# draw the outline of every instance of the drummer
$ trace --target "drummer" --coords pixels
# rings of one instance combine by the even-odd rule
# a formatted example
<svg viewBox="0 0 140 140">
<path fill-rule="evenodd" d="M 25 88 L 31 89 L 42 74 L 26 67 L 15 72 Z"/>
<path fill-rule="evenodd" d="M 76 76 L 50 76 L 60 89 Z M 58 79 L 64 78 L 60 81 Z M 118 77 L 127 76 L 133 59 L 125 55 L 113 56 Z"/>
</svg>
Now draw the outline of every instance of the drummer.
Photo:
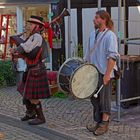
<svg viewBox="0 0 140 140">
<path fill-rule="evenodd" d="M 100 74 L 99 79 L 99 87 L 103 82 L 104 86 L 97 99 L 93 95 L 91 98 L 91 102 L 94 108 L 94 120 L 96 123 L 96 125 L 87 125 L 87 129 L 91 132 L 93 132 L 96 136 L 101 135 L 107 132 L 108 130 L 109 123 L 111 112 L 111 93 L 112 79 L 114 75 L 113 69 L 116 69 L 116 61 L 119 56 L 118 50 L 117 39 L 117 38 L 113 31 L 113 22 L 110 17 L 109 13 L 103 10 L 99 10 L 101 11 L 97 11 L 95 17 L 93 21 L 96 31 L 91 33 L 89 40 L 89 45 L 86 50 L 86 55 L 85 53 L 84 59 L 90 63 L 96 66 Z"/>
</svg>

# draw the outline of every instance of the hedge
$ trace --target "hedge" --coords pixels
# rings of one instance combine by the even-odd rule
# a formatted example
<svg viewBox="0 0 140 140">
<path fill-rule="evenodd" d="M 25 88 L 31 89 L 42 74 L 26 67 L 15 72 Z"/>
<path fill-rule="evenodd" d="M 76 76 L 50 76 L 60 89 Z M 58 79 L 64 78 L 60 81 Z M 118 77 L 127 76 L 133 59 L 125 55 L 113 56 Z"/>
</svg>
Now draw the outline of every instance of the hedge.
<svg viewBox="0 0 140 140">
<path fill-rule="evenodd" d="M 0 86 L 6 86 L 6 85 L 8 86 L 12 86 L 16 84 L 16 78 L 14 77 L 16 77 L 14 72 L 12 68 L 12 62 L 9 60 L 2 61 L 1 59 L 0 64 Z"/>
</svg>

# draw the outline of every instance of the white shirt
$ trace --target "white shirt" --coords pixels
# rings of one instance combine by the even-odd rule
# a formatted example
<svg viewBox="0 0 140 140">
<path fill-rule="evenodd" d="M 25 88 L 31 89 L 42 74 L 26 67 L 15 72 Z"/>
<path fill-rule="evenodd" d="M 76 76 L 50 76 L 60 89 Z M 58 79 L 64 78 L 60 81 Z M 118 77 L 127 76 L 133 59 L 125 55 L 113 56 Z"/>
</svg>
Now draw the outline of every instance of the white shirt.
<svg viewBox="0 0 140 140">
<path fill-rule="evenodd" d="M 37 33 L 36 33 L 32 35 L 31 35 L 28 40 L 24 43 L 21 43 L 20 46 L 22 46 L 22 47 L 26 53 L 28 53 L 32 51 L 32 50 L 38 46 L 39 48 L 42 44 L 42 42 L 43 40 L 41 35 Z"/>
<path fill-rule="evenodd" d="M 115 34 L 110 30 L 106 29 L 105 31 L 99 33 L 97 36 L 96 40 L 95 39 L 96 32 L 95 31 L 90 34 L 89 43 L 88 48 L 87 46 L 86 52 L 84 57 L 84 61 L 85 60 L 94 65 L 95 65 L 98 70 L 101 74 L 105 74 L 107 67 L 107 63 L 109 58 L 113 58 L 113 59 L 117 60 L 118 56 L 119 58 L 118 47 L 117 38 Z M 110 76 L 111 78 L 114 77 L 114 72 L 112 71 Z M 114 69 L 117 69 L 117 67 L 115 64 Z M 96 41 L 96 43 L 94 42 Z"/>
</svg>

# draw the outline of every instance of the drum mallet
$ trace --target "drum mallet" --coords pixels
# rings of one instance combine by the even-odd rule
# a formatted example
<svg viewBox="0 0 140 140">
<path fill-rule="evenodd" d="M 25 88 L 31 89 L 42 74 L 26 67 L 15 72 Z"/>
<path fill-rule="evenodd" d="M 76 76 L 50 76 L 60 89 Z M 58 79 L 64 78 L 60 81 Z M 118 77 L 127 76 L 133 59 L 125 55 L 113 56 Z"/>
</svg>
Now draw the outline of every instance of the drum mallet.
<svg viewBox="0 0 140 140">
<path fill-rule="evenodd" d="M 94 93 L 94 98 L 97 98 L 98 96 L 98 95 L 104 86 L 103 83 L 99 89 L 95 95 Z"/>
</svg>

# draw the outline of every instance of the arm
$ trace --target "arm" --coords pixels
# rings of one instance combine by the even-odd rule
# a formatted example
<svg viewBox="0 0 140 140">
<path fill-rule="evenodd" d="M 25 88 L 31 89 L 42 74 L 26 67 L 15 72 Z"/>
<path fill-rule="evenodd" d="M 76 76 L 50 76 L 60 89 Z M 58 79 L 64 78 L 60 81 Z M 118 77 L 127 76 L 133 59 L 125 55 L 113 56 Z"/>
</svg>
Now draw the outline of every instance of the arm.
<svg viewBox="0 0 140 140">
<path fill-rule="evenodd" d="M 38 46 L 40 47 L 42 43 L 42 39 L 41 35 L 36 33 L 37 34 L 32 35 L 25 43 L 22 43 L 18 46 L 17 51 L 22 54 L 23 52 L 27 53 L 30 53 L 32 50 Z"/>
<path fill-rule="evenodd" d="M 107 51 L 106 53 L 107 57 L 107 66 L 105 74 L 103 79 L 104 85 L 107 85 L 110 80 L 110 76 L 113 70 L 116 63 L 116 61 L 120 55 L 119 56 L 118 50 L 118 46 L 117 39 L 114 33 L 111 33 L 110 36 L 109 35 L 106 41 Z"/>
<path fill-rule="evenodd" d="M 104 85 L 107 85 L 110 80 L 110 76 L 113 69 L 115 65 L 116 61 L 114 59 L 110 58 L 109 57 L 107 64 L 107 68 L 105 74 L 103 78 L 103 81 Z"/>
</svg>

